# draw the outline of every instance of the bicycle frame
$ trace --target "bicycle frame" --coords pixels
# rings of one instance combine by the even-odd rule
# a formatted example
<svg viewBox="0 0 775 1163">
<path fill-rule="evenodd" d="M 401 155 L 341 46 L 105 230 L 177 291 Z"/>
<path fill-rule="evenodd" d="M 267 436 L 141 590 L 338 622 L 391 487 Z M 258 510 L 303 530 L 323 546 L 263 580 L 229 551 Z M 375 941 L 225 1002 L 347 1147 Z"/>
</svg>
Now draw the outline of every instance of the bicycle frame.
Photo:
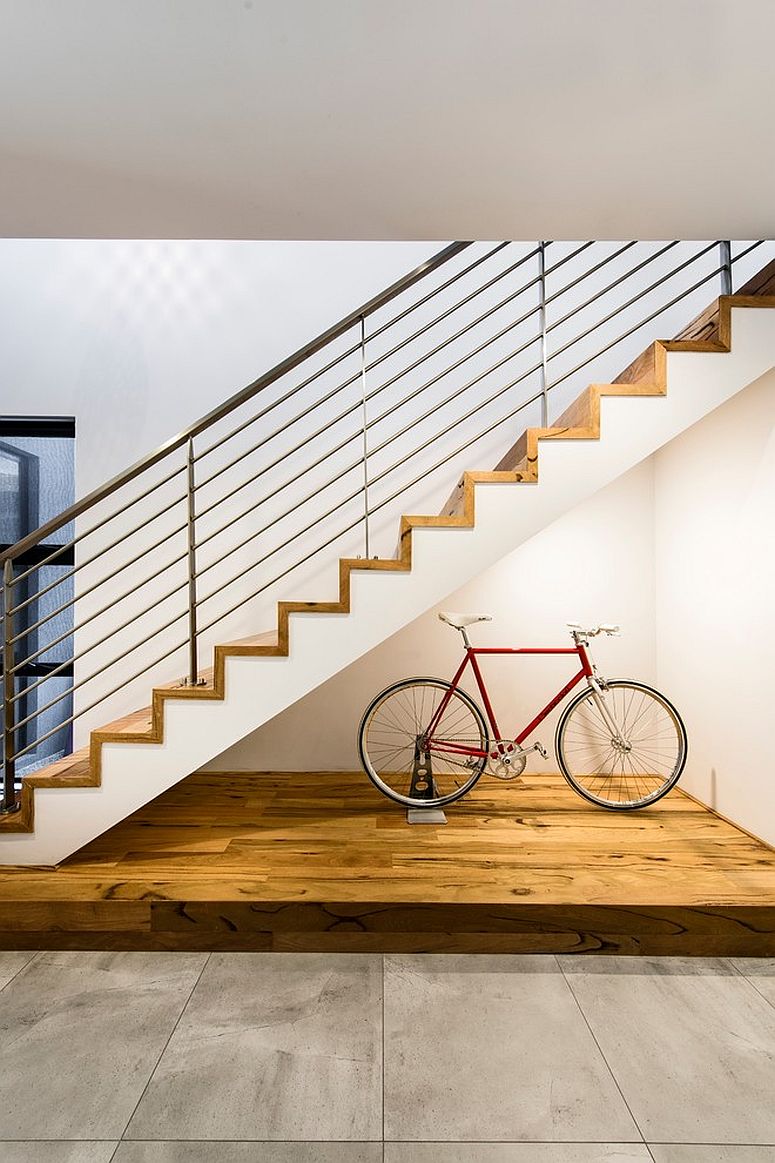
<svg viewBox="0 0 775 1163">
<path fill-rule="evenodd" d="M 423 750 L 461 754 L 479 758 L 497 754 L 504 749 L 497 747 L 493 752 L 450 742 L 434 744 L 433 734 L 458 686 L 466 669 L 470 664 L 483 703 L 492 734 L 492 741 L 497 745 L 502 739 L 480 667 L 477 659 L 479 655 L 577 655 L 581 668 L 556 695 L 513 740 L 508 749 L 512 750 L 514 746 L 521 747 L 522 743 L 571 691 L 585 678 L 589 683 L 593 678 L 594 671 L 584 643 L 579 642 L 574 647 L 560 648 L 502 648 L 465 646 L 465 656 L 429 725 L 423 740 Z"/>
</svg>

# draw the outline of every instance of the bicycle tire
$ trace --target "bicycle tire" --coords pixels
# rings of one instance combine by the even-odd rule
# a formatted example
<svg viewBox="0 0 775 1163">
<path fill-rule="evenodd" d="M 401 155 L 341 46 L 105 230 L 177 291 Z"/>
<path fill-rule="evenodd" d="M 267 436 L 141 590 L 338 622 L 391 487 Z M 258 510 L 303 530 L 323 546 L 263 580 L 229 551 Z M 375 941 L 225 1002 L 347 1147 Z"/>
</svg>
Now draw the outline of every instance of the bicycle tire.
<svg viewBox="0 0 775 1163">
<path fill-rule="evenodd" d="M 686 728 L 676 708 L 662 693 L 646 684 L 630 680 L 613 680 L 605 684 L 602 695 L 612 694 L 614 705 L 619 695 L 619 715 L 624 717 L 623 735 L 627 734 L 627 717 L 631 718 L 630 733 L 638 727 L 638 733 L 629 744 L 631 750 L 625 753 L 612 737 L 588 688 L 579 693 L 566 707 L 558 724 L 555 739 L 555 750 L 563 775 L 574 790 L 591 803 L 615 811 L 632 810 L 650 806 L 666 795 L 676 784 L 685 767 L 688 751 Z M 664 775 L 652 769 L 659 766 L 669 768 Z M 655 718 L 660 708 L 667 716 L 660 721 Z M 582 763 L 593 769 L 585 773 L 578 770 Z M 639 704 L 635 705 L 635 693 L 641 694 Z M 585 705 L 586 719 L 578 712 Z M 607 758 L 595 762 L 596 750 L 598 756 Z M 607 785 L 611 795 L 602 794 Z M 571 739 L 571 726 L 577 734 Z"/>
<path fill-rule="evenodd" d="M 427 696 L 428 688 L 438 692 L 437 707 L 445 691 L 451 690 L 451 683 L 436 678 L 419 677 L 402 680 L 387 687 L 374 698 L 363 713 L 358 733 L 358 744 L 360 760 L 369 779 L 382 794 L 395 802 L 411 808 L 432 808 L 447 805 L 467 794 L 478 781 L 487 762 L 487 756 L 475 757 L 475 766 L 437 757 L 435 762 L 458 768 L 460 776 L 466 775 L 461 784 L 442 794 L 426 798 L 412 797 L 401 789 L 411 785 L 411 772 L 416 734 L 423 707 L 429 722 L 434 709 L 433 700 L 421 697 L 418 703 L 417 694 L 421 687 Z M 482 712 L 471 696 L 459 688 L 455 688 L 451 704 L 459 716 L 462 705 L 470 713 L 472 721 L 460 720 L 458 742 L 470 737 L 472 744 L 486 752 L 489 746 L 487 726 Z M 404 741 L 388 740 L 390 747 L 386 750 L 384 739 L 377 744 L 375 726 L 377 713 L 391 704 L 391 729 L 396 737 L 403 732 Z M 404 768 L 401 772 L 389 772 L 383 769 L 387 766 L 387 752 L 394 744 L 393 751 L 401 750 L 400 758 Z M 402 724 L 407 708 L 413 721 L 411 729 L 404 730 Z M 456 781 L 454 773 L 443 772 L 444 786 Z M 433 772 L 434 787 L 442 777 L 441 771 Z M 448 707 L 445 711 L 445 720 L 450 712 Z M 384 756 L 378 759 L 380 748 Z M 400 695 L 409 696 L 401 701 Z M 414 691 L 414 698 L 407 694 Z"/>
</svg>

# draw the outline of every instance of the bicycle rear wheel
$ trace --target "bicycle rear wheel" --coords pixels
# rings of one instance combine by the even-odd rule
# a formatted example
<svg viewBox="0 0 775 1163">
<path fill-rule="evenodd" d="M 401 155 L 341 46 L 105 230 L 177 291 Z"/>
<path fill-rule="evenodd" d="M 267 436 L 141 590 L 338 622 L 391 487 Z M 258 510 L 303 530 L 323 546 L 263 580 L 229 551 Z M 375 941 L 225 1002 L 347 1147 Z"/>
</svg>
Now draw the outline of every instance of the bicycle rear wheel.
<svg viewBox="0 0 775 1163">
<path fill-rule="evenodd" d="M 619 728 L 619 738 L 614 735 L 591 690 L 583 690 L 566 708 L 557 727 L 556 752 L 563 773 L 575 791 L 591 802 L 608 809 L 625 810 L 648 806 L 663 797 L 677 782 L 685 765 L 687 754 L 686 730 L 678 712 L 666 698 L 654 689 L 637 682 L 618 680 L 609 682 L 600 694 L 611 718 Z"/>
<path fill-rule="evenodd" d="M 408 807 L 427 808 L 448 804 L 466 794 L 478 780 L 487 761 L 488 733 L 482 713 L 472 698 L 459 688 L 454 690 L 433 735 L 434 748 L 421 757 L 430 763 L 430 779 L 420 796 L 416 773 L 418 737 L 422 737 L 451 686 L 447 681 L 429 678 L 413 678 L 394 684 L 377 695 L 364 713 L 359 732 L 359 753 L 366 773 L 377 788 L 389 798 Z M 453 746 L 472 747 L 485 753 L 480 756 L 470 756 L 442 750 L 445 742 Z"/>
</svg>

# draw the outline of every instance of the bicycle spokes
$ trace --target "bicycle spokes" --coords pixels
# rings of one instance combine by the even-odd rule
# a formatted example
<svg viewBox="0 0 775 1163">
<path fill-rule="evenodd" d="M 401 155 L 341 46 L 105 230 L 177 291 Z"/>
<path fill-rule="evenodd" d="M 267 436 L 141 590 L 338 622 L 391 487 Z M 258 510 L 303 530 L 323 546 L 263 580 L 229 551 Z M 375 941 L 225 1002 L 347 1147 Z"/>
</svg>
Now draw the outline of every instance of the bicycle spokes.
<svg viewBox="0 0 775 1163">
<path fill-rule="evenodd" d="M 558 730 L 558 755 L 565 774 L 576 789 L 587 798 L 608 807 L 630 807 L 643 806 L 661 797 L 677 779 L 685 761 L 686 747 L 684 730 L 675 710 L 661 695 L 642 684 L 615 681 L 602 692 L 585 691 L 568 707 Z"/>
<path fill-rule="evenodd" d="M 377 697 L 365 713 L 360 732 L 361 758 L 371 779 L 384 794 L 408 806 L 448 803 L 464 794 L 478 779 L 486 761 L 488 738 L 485 723 L 473 700 L 460 690 L 450 691 L 450 685 L 439 680 L 417 679 L 396 684 Z M 433 722 L 432 738 L 426 733 Z"/>
</svg>

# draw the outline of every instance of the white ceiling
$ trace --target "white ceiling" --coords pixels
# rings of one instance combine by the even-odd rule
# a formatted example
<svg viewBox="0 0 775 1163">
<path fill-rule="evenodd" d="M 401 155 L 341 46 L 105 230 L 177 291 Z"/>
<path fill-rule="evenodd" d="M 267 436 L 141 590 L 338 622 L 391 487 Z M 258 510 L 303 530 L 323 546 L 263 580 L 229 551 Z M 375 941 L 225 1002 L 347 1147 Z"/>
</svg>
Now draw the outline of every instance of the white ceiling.
<svg viewBox="0 0 775 1163">
<path fill-rule="evenodd" d="M 775 145 L 772 80 L 775 15 L 774 0 L 0 0 L 0 236 L 382 239 L 513 238 L 763 238 L 775 235 Z"/>
</svg>

